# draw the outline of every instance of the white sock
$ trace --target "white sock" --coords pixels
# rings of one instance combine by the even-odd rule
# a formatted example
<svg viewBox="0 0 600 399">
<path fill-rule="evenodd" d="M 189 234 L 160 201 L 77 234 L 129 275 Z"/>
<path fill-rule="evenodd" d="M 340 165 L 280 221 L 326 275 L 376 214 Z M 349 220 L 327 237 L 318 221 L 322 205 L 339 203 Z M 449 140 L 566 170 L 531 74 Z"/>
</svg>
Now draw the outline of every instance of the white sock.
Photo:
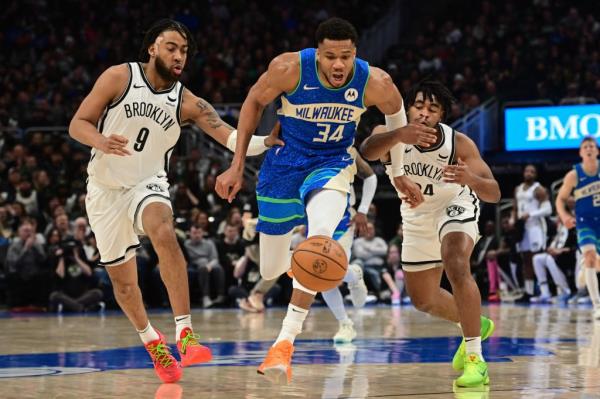
<svg viewBox="0 0 600 399">
<path fill-rule="evenodd" d="M 551 295 L 547 281 L 545 281 L 539 283 L 540 293 L 542 297 L 550 297 Z"/>
<path fill-rule="evenodd" d="M 176 326 L 175 340 L 176 342 L 180 340 L 180 335 L 183 329 L 188 328 L 192 329 L 192 326 L 191 315 L 189 314 L 185 315 L 181 315 L 177 316 L 174 318 Z"/>
<path fill-rule="evenodd" d="M 600 306 L 600 298 L 599 291 L 598 280 L 595 267 L 590 267 L 584 266 L 585 270 L 584 269 L 585 274 L 586 286 L 594 307 Z"/>
<path fill-rule="evenodd" d="M 297 335 L 301 333 L 304 320 L 305 320 L 308 313 L 308 309 L 303 309 L 290 303 L 288 306 L 288 310 L 286 315 L 283 321 L 281 330 L 279 335 L 273 345 L 274 345 L 281 341 L 285 340 L 289 340 L 293 344 L 295 339 Z"/>
<path fill-rule="evenodd" d="M 345 308 L 342 295 L 338 287 L 332 289 L 321 293 L 327 305 L 334 315 L 337 320 L 341 322 L 349 319 Z"/>
<path fill-rule="evenodd" d="M 481 340 L 481 336 L 477 336 L 479 337 L 465 337 L 465 348 L 466 354 L 469 354 L 474 353 L 480 356 L 481 360 L 484 360 L 482 355 Z"/>
<path fill-rule="evenodd" d="M 530 279 L 526 279 L 525 282 L 525 292 L 530 295 L 534 295 L 534 288 L 535 284 L 534 280 Z"/>
<path fill-rule="evenodd" d="M 354 272 L 354 268 L 352 268 L 348 267 L 348 270 L 343 279 L 343 282 L 345 282 L 349 284 L 354 284 L 358 282 L 359 278 L 359 276 Z"/>
<path fill-rule="evenodd" d="M 143 343 L 146 344 L 150 342 L 158 340 L 160 338 L 158 334 L 155 329 L 151 326 L 150 322 L 148 320 L 148 323 L 146 327 L 142 330 L 136 330 L 138 333 Z"/>
</svg>

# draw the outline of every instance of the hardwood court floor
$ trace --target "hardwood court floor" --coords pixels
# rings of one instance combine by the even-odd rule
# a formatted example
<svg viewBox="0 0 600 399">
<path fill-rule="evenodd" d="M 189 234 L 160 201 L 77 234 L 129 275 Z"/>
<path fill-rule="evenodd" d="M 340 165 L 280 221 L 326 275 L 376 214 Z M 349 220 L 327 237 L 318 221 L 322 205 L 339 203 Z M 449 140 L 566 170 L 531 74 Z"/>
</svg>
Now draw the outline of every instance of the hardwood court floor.
<svg viewBox="0 0 600 399">
<path fill-rule="evenodd" d="M 249 314 L 234 310 L 194 310 L 193 325 L 213 351 L 214 359 L 210 364 L 185 369 L 183 378 L 179 384 L 160 384 L 137 336 L 124 316 L 117 312 L 100 315 L 54 316 L 0 316 L 0 329 L 3 339 L 0 348 L 0 398 L 248 398 L 464 398 L 600 398 L 600 325 L 592 322 L 590 308 L 545 306 L 527 307 L 500 305 L 483 309 L 496 321 L 496 332 L 484 345 L 484 353 L 490 369 L 491 381 L 489 392 L 453 391 L 452 381 L 458 374 L 451 369 L 450 360 L 459 342 L 457 327 L 421 313 L 410 307 L 368 307 L 352 314 L 359 336 L 352 344 L 334 346 L 331 337 L 337 331 L 337 323 L 327 308 L 315 308 L 307 320 L 304 332 L 296 343 L 292 384 L 285 386 L 273 385 L 254 371 L 279 331 L 284 309 L 269 310 L 264 314 Z M 172 343 L 174 331 L 173 320 L 168 312 L 150 314 L 153 325 L 161 329 Z"/>
</svg>

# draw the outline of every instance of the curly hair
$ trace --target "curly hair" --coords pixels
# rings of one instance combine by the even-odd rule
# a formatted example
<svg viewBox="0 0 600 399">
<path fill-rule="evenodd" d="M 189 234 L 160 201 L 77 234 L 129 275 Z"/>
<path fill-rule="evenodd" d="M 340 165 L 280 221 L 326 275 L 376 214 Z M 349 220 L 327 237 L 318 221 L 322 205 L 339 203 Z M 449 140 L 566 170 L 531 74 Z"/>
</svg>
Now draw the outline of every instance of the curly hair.
<svg viewBox="0 0 600 399">
<path fill-rule="evenodd" d="M 171 19 L 162 19 L 155 22 L 145 33 L 139 53 L 139 59 L 143 62 L 149 62 L 149 57 L 148 50 L 149 46 L 155 42 L 157 37 L 162 33 L 166 31 L 174 31 L 179 33 L 187 41 L 188 47 L 188 57 L 192 57 L 195 53 L 196 49 L 196 43 L 189 29 L 183 24 Z"/>
</svg>

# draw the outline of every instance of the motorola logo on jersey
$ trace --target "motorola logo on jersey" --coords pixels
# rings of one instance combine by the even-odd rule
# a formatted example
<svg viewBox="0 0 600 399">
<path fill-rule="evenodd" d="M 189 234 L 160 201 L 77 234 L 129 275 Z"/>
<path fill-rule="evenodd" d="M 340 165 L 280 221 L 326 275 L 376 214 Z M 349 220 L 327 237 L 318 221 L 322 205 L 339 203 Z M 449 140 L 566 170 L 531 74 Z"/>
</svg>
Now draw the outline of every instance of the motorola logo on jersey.
<svg viewBox="0 0 600 399">
<path fill-rule="evenodd" d="M 350 88 L 345 91 L 344 97 L 346 101 L 351 102 L 355 101 L 358 97 L 358 91 L 354 88 Z"/>
<path fill-rule="evenodd" d="M 506 147 L 507 151 L 516 150 L 533 150 L 578 148 L 582 138 L 587 136 L 600 137 L 600 105 L 590 105 L 520 108 L 509 108 L 505 110 L 505 127 Z"/>
</svg>

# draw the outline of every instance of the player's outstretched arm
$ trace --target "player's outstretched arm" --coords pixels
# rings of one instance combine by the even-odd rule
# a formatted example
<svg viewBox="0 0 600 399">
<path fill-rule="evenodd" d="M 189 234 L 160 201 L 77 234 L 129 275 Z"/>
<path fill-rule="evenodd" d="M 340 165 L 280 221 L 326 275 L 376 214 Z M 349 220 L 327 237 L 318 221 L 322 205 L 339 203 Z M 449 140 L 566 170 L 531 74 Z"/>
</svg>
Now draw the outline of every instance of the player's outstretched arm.
<svg viewBox="0 0 600 399">
<path fill-rule="evenodd" d="M 501 196 L 500 188 L 489 167 L 482 158 L 477 147 L 474 142 L 465 135 L 461 133 L 457 133 L 455 143 L 457 164 L 449 165 L 444 168 L 444 176 L 443 181 L 451 183 L 455 183 L 468 186 L 475 191 L 478 197 L 485 202 L 496 203 L 500 200 Z"/>
<path fill-rule="evenodd" d="M 118 155 L 122 156 L 131 154 L 125 147 L 129 141 L 117 132 L 107 137 L 102 135 L 98 130 L 96 126 L 102 114 L 108 105 L 112 103 L 123 95 L 126 89 L 129 78 L 129 70 L 126 64 L 116 66 L 110 67 L 100 75 L 91 91 L 81 104 L 72 119 L 69 126 L 69 133 L 72 138 L 84 144 L 108 154 Z"/>
<path fill-rule="evenodd" d="M 375 160 L 383 157 L 386 153 L 391 152 L 393 164 L 399 163 L 395 154 L 402 150 L 397 144 L 415 144 L 426 147 L 436 142 L 435 129 L 419 124 L 407 124 L 406 115 L 401 94 L 391 78 L 386 72 L 378 68 L 370 67 L 370 78 L 366 88 L 365 101 L 366 106 L 376 106 L 386 117 L 386 127 L 388 132 L 369 137 L 361 147 L 361 154 L 368 160 Z M 394 165 L 398 171 L 399 166 Z"/>
<path fill-rule="evenodd" d="M 262 75 L 250 90 L 241 108 L 237 131 L 237 141 L 234 156 L 230 168 L 217 177 L 216 191 L 219 196 L 231 202 L 241 187 L 246 154 L 250 139 L 260 120 L 264 107 L 277 98 L 281 93 L 291 91 L 296 87 L 300 77 L 299 53 L 285 53 L 272 60 L 267 71 Z"/>
<path fill-rule="evenodd" d="M 555 203 L 557 213 L 561 220 L 564 225 L 569 229 L 575 227 L 576 221 L 572 214 L 567 210 L 566 205 L 567 201 L 573 190 L 576 186 L 577 182 L 577 175 L 575 170 L 571 170 L 564 176 L 563 183 L 557 195 Z"/>
</svg>

